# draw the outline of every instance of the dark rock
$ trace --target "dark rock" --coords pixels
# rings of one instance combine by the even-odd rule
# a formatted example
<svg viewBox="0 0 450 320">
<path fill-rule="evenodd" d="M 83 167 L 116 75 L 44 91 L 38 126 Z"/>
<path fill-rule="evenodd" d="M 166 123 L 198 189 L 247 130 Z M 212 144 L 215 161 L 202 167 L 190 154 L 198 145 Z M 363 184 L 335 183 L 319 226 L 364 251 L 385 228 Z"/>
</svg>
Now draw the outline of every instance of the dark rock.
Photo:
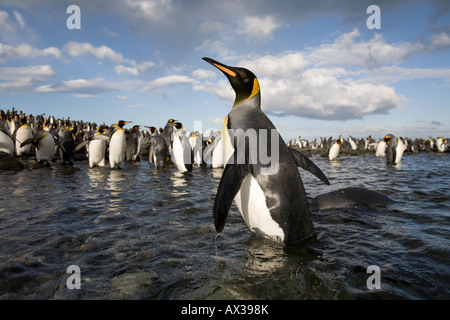
<svg viewBox="0 0 450 320">
<path fill-rule="evenodd" d="M 13 156 L 5 152 L 0 151 L 0 170 L 20 171 L 24 168 L 23 164 Z"/>
</svg>

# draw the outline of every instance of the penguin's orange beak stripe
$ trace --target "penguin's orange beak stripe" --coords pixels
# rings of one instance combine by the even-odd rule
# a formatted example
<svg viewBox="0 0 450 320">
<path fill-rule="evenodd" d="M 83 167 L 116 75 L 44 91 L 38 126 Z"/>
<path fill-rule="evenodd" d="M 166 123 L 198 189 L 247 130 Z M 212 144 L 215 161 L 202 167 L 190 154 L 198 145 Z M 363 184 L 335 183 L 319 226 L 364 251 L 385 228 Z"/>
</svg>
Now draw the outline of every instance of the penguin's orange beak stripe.
<svg viewBox="0 0 450 320">
<path fill-rule="evenodd" d="M 233 77 L 237 76 L 236 75 L 236 73 L 224 67 L 214 63 L 213 65 L 222 71 Z"/>
</svg>

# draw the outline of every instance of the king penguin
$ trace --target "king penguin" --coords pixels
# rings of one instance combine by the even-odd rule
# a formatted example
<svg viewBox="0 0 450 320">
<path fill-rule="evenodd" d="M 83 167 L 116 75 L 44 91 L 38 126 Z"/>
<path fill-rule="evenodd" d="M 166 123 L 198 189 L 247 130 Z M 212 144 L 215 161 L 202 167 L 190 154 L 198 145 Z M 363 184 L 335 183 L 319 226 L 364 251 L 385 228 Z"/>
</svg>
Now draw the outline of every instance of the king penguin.
<svg viewBox="0 0 450 320">
<path fill-rule="evenodd" d="M 192 167 L 194 155 L 193 151 L 189 143 L 188 139 L 183 132 L 183 128 L 181 123 L 177 122 L 174 126 L 178 129 L 173 132 L 172 147 L 172 160 L 177 167 L 179 171 L 184 172 L 188 171 L 192 171 Z"/>
<path fill-rule="evenodd" d="M 105 125 L 101 125 L 97 128 L 97 132 L 91 136 L 86 140 L 77 145 L 74 151 L 74 153 L 86 146 L 88 151 L 88 160 L 90 168 L 99 167 L 105 167 L 106 142 L 110 139 L 108 135 L 105 134 L 107 128 Z"/>
<path fill-rule="evenodd" d="M 31 128 L 27 123 L 28 120 L 26 116 L 22 116 L 20 120 L 20 125 L 16 130 L 14 134 L 15 140 L 15 151 L 17 156 L 20 157 L 25 157 L 29 155 L 31 148 L 31 144 L 29 144 L 21 148 L 20 145 L 22 142 L 33 137 L 33 132 Z"/>
<path fill-rule="evenodd" d="M 149 162 L 155 165 L 155 168 L 164 168 L 166 164 L 166 159 L 169 152 L 169 149 L 166 143 L 164 138 L 160 135 L 155 127 L 146 127 L 150 130 L 151 134 L 149 141 Z"/>
<path fill-rule="evenodd" d="M 119 169 L 122 165 L 125 159 L 126 143 L 126 137 L 125 133 L 123 129 L 124 125 L 125 125 L 131 122 L 121 120 L 116 123 L 116 130 L 112 134 L 109 145 L 109 160 L 111 169 Z"/>
<path fill-rule="evenodd" d="M 225 166 L 216 194 L 213 212 L 215 228 L 217 232 L 221 232 L 224 228 L 229 211 L 234 200 L 244 220 L 251 231 L 259 233 L 273 240 L 282 242 L 286 245 L 293 245 L 314 236 L 314 228 L 306 194 L 297 165 L 311 172 L 329 185 L 328 181 L 323 173 L 314 163 L 301 153 L 292 149 L 288 148 L 273 124 L 261 109 L 261 96 L 260 87 L 257 77 L 250 71 L 244 68 L 228 66 L 209 58 L 202 58 L 223 72 L 228 79 L 236 95 L 233 107 L 225 119 L 222 133 L 224 138 L 224 155 L 232 154 Z M 269 163 L 261 156 L 261 152 L 255 157 L 255 144 L 250 142 L 250 136 L 242 138 L 238 133 L 243 131 L 256 134 L 257 144 L 277 159 Z M 244 155 L 240 155 L 240 150 L 245 150 Z M 236 142 L 236 150 L 233 146 L 232 141 Z"/>
<path fill-rule="evenodd" d="M 331 161 L 335 160 L 338 156 L 340 151 L 341 141 L 338 139 L 332 144 L 329 150 L 328 157 L 330 161 Z"/>
<path fill-rule="evenodd" d="M 10 132 L 9 126 L 7 122 L 7 118 L 6 115 L 3 110 L 1 110 L 0 117 L 0 151 L 5 152 L 11 155 L 14 155 L 15 145 L 15 140 L 13 136 Z"/>
<path fill-rule="evenodd" d="M 30 143 L 36 148 L 36 160 L 40 163 L 47 163 L 49 166 L 56 152 L 56 146 L 60 147 L 65 152 L 64 148 L 60 142 L 56 140 L 51 133 L 43 129 L 42 124 L 37 128 L 36 132 L 32 138 L 28 139 L 21 143 L 20 147 L 24 147 L 26 145 Z"/>
<path fill-rule="evenodd" d="M 389 134 L 385 136 L 384 140 L 386 144 L 386 156 L 387 164 L 390 165 L 395 165 L 400 163 L 403 154 L 405 149 L 405 146 L 403 142 L 400 138 L 398 138 L 392 134 Z"/>
<path fill-rule="evenodd" d="M 126 136 L 126 161 L 137 161 L 139 160 L 140 148 L 141 148 L 142 136 L 140 132 L 140 126 L 138 125 L 134 125 L 128 132 Z"/>
</svg>

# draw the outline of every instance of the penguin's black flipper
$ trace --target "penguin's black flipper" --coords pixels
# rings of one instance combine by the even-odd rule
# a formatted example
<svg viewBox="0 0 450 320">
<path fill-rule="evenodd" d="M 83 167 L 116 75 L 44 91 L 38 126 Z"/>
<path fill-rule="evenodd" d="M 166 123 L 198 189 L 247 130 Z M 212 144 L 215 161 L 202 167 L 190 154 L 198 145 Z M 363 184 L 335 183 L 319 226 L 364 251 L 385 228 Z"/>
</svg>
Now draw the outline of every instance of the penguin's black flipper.
<svg viewBox="0 0 450 320">
<path fill-rule="evenodd" d="M 240 188 L 245 177 L 252 172 L 249 164 L 227 164 L 222 175 L 216 196 L 214 205 L 213 214 L 215 227 L 217 232 L 221 232 L 225 225 L 227 217 L 233 201 Z"/>
<path fill-rule="evenodd" d="M 67 152 L 61 141 L 58 139 L 54 139 L 55 145 L 59 148 L 64 152 Z"/>
<path fill-rule="evenodd" d="M 80 143 L 74 148 L 73 153 L 77 152 L 78 151 L 84 147 L 88 144 L 89 144 L 90 140 L 86 140 Z"/>
<path fill-rule="evenodd" d="M 20 144 L 20 146 L 21 148 L 26 145 L 31 144 L 33 140 L 33 138 L 29 138 L 27 139 Z"/>
<path fill-rule="evenodd" d="M 304 155 L 299 151 L 289 147 L 289 149 L 294 158 L 296 165 L 307 171 L 311 173 L 321 180 L 323 182 L 328 185 L 330 185 L 330 183 L 325 175 L 309 158 Z"/>
</svg>

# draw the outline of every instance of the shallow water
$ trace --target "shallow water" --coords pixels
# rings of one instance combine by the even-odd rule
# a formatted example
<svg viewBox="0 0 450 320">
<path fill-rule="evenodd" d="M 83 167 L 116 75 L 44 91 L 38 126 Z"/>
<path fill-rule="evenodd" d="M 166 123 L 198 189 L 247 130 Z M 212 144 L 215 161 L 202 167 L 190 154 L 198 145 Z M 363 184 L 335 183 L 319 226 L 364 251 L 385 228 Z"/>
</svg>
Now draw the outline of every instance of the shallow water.
<svg viewBox="0 0 450 320">
<path fill-rule="evenodd" d="M 350 186 L 366 187 L 389 195 L 393 202 L 386 207 L 338 209 L 314 213 L 313 218 L 317 236 L 302 246 L 287 248 L 249 232 L 234 204 L 224 230 L 220 235 L 214 231 L 212 212 L 215 194 L 223 169 L 194 168 L 192 173 L 181 174 L 173 167 L 156 170 L 144 159 L 137 165 L 129 164 L 121 170 L 102 168 L 89 169 L 87 162 L 77 162 L 78 171 L 69 173 L 61 166 L 16 172 L 0 172 L 1 193 L 0 198 L 0 299 L 450 299 L 450 210 L 449 153 L 404 154 L 401 166 L 387 167 L 384 158 L 376 158 L 373 154 L 340 156 L 336 162 L 315 154 L 310 158 L 324 171 L 332 185 L 326 186 L 309 173 L 300 170 L 308 195 L 312 196 Z M 78 265 L 81 271 L 81 289 L 68 289 L 66 282 L 70 275 L 66 272 L 69 265 Z M 379 266 L 381 289 L 369 290 L 366 283 L 371 274 L 366 272 L 369 265 Z"/>
</svg>

